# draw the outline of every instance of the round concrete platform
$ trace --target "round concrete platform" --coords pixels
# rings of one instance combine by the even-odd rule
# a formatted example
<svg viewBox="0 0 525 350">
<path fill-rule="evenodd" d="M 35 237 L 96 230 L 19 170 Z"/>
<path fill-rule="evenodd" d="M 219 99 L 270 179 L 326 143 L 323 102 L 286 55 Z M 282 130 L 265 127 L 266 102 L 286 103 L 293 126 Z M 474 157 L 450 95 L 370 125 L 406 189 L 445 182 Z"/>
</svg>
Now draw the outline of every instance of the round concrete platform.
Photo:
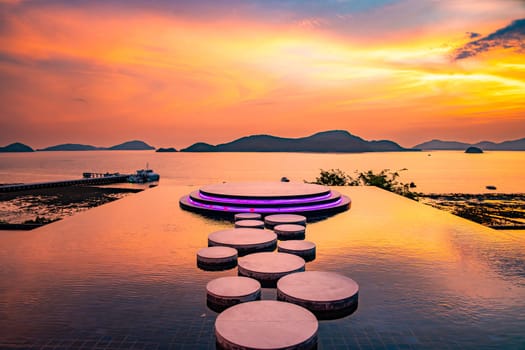
<svg viewBox="0 0 525 350">
<path fill-rule="evenodd" d="M 239 213 L 234 215 L 234 219 L 235 221 L 242 220 L 260 220 L 261 218 L 261 214 L 257 213 Z"/>
<path fill-rule="evenodd" d="M 213 311 L 220 312 L 227 308 L 240 303 L 259 300 L 261 296 L 261 286 L 259 282 L 251 278 L 236 276 L 229 276 L 227 277 L 220 277 L 209 282 L 206 287 L 207 293 L 207 304 Z"/>
<path fill-rule="evenodd" d="M 211 233 L 208 237 L 208 246 L 224 246 L 237 249 L 239 255 L 243 255 L 255 252 L 267 251 L 271 251 L 275 250 L 277 239 L 276 234 L 270 231 L 252 228 L 237 228 L 233 229 L 223 230 Z"/>
<path fill-rule="evenodd" d="M 223 183 L 205 186 L 180 198 L 179 203 L 181 208 L 208 216 L 234 219 L 234 214 L 259 214 L 263 215 L 276 214 L 301 214 L 312 218 L 319 217 L 326 217 L 349 209 L 351 205 L 350 198 L 326 186 L 302 183 L 262 182 Z"/>
<path fill-rule="evenodd" d="M 214 246 L 200 249 L 197 253 L 197 266 L 205 270 L 220 270 L 232 268 L 236 266 L 237 264 L 238 253 L 236 249 L 230 247 L 220 246 Z"/>
<path fill-rule="evenodd" d="M 264 218 L 265 223 L 270 229 L 277 225 L 286 224 L 294 224 L 306 226 L 306 217 L 301 215 L 291 214 L 272 214 L 274 215 L 269 215 Z"/>
<path fill-rule="evenodd" d="M 259 281 L 265 287 L 275 287 L 277 280 L 286 275 L 296 272 L 304 271 L 305 267 L 305 260 L 298 256 L 285 253 L 276 253 L 265 252 L 259 253 L 251 254 L 239 259 L 238 264 L 238 271 L 239 275 L 253 278 Z"/>
<path fill-rule="evenodd" d="M 358 303 L 358 296 L 359 286 L 355 281 L 343 275 L 334 272 L 312 271 L 290 274 L 280 279 L 277 284 L 277 299 L 293 303 L 305 307 L 314 313 L 318 318 L 325 319 L 330 319 L 342 317 L 350 314 L 356 310 Z"/>
<path fill-rule="evenodd" d="M 264 229 L 265 225 L 264 221 L 260 220 L 248 219 L 244 220 L 239 220 L 235 222 L 235 227 L 238 228 L 251 228 Z"/>
<path fill-rule="evenodd" d="M 200 192 L 209 196 L 243 198 L 256 198 L 265 199 L 286 198 L 293 197 L 298 198 L 302 197 L 317 196 L 330 193 L 330 189 L 326 186 L 296 182 L 283 183 L 281 182 L 234 182 L 230 183 L 224 183 L 208 185 L 200 188 Z"/>
<path fill-rule="evenodd" d="M 311 312 L 299 306 L 293 304 L 269 300 L 263 300 L 239 304 L 227 309 L 218 316 L 215 323 L 215 332 L 217 343 L 221 349 L 316 349 L 317 342 L 318 321 Z"/>
<path fill-rule="evenodd" d="M 273 226 L 273 230 L 277 235 L 279 240 L 298 239 L 305 239 L 305 230 L 306 230 L 305 226 L 296 224 L 280 224 Z"/>
<path fill-rule="evenodd" d="M 316 247 L 315 243 L 309 241 L 299 240 L 289 240 L 283 241 L 278 242 L 278 252 L 293 254 L 302 257 L 306 262 L 311 261 L 315 259 L 316 253 Z"/>
</svg>

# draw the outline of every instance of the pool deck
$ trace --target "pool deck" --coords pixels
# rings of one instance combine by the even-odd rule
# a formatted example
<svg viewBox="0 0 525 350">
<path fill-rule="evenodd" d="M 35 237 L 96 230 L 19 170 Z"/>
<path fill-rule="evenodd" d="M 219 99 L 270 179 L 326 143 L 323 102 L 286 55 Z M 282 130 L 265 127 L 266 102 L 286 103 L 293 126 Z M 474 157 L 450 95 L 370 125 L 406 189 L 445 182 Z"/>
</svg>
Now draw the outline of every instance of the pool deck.
<svg viewBox="0 0 525 350">
<path fill-rule="evenodd" d="M 214 278 L 237 275 L 237 269 L 223 271 L 202 271 L 196 265 L 196 252 L 207 245 L 208 233 L 234 227 L 229 221 L 216 221 L 180 209 L 179 197 L 199 187 L 171 185 L 167 182 L 157 187 L 104 205 L 29 232 L 9 231 L 0 232 L 0 349 L 215 349 L 214 323 L 218 314 L 206 307 L 206 284 Z M 355 313 L 342 319 L 319 322 L 319 349 L 524 349 L 525 343 L 525 234 L 493 230 L 405 198 L 371 187 L 337 187 L 337 191 L 352 198 L 352 208 L 325 220 L 308 224 L 306 239 L 317 245 L 317 258 L 305 266 L 307 271 L 320 270 L 338 272 L 355 280 L 359 285 L 359 307 Z M 262 300 L 275 300 L 276 289 L 263 288 Z"/>
</svg>

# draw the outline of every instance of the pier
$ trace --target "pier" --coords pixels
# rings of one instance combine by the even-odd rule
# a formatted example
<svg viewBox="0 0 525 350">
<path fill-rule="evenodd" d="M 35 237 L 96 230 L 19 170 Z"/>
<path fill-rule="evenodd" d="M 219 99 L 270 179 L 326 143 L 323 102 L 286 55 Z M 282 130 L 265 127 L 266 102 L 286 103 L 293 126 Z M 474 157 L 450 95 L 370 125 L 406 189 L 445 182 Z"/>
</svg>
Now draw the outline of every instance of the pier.
<svg viewBox="0 0 525 350">
<path fill-rule="evenodd" d="M 73 186 L 96 185 L 102 185 L 106 184 L 127 182 L 130 175 L 128 174 L 111 174 L 89 173 L 84 173 L 82 179 L 67 180 L 44 182 L 3 185 L 0 186 L 0 193 L 21 191 L 46 188 L 63 187 Z"/>
</svg>

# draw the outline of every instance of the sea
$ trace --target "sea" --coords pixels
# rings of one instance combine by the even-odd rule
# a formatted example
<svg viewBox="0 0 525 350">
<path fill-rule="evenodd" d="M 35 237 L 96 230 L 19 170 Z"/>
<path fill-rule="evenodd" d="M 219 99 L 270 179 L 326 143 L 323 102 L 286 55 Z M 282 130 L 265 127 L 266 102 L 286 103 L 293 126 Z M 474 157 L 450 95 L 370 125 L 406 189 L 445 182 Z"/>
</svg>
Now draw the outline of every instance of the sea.
<svg viewBox="0 0 525 350">
<path fill-rule="evenodd" d="M 151 151 L 79 151 L 65 152 L 0 153 L 0 183 L 17 183 L 64 180 L 80 178 L 83 172 L 114 173 L 133 173 L 138 169 L 149 167 L 161 175 L 161 181 L 179 185 L 203 185 L 213 183 L 236 181 L 279 181 L 283 176 L 293 181 L 314 181 L 319 174 L 320 170 L 339 169 L 352 176 L 357 172 L 372 170 L 379 171 L 386 169 L 400 173 L 399 181 L 405 183 L 413 182 L 417 187 L 413 190 L 424 193 L 525 193 L 525 151 L 488 151 L 482 154 L 467 154 L 461 151 L 406 152 L 333 154 L 303 153 L 159 153 Z M 495 186 L 497 190 L 488 190 L 486 186 Z"/>
</svg>

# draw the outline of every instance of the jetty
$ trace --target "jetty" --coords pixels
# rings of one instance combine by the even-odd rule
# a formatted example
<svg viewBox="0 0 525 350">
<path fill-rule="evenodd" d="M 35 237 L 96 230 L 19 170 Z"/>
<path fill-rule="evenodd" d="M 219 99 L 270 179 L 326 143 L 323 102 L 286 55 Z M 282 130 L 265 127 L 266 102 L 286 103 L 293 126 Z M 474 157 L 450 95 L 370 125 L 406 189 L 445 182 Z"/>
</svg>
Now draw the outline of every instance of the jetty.
<svg viewBox="0 0 525 350">
<path fill-rule="evenodd" d="M 106 173 L 83 173 L 83 178 L 79 179 L 55 181 L 43 182 L 27 183 L 3 185 L 0 185 L 0 193 L 13 192 L 38 189 L 74 186 L 97 185 L 102 185 L 114 183 L 123 183 L 128 181 L 130 174 L 124 174 L 116 173 L 112 174 Z"/>
</svg>

